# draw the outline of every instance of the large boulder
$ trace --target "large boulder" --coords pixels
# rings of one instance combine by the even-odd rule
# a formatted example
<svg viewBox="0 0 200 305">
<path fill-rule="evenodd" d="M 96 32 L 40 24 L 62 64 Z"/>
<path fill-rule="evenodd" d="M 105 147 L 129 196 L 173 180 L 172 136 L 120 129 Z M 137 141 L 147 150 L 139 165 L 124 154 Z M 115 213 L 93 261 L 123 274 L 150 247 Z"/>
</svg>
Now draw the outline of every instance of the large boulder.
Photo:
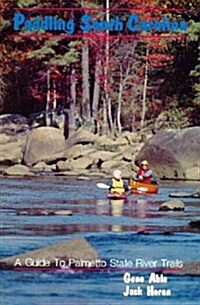
<svg viewBox="0 0 200 305">
<path fill-rule="evenodd" d="M 145 144 L 139 153 L 136 157 L 136 164 L 140 163 L 141 160 L 145 159 L 149 161 L 151 167 L 156 175 L 161 178 L 172 179 L 189 179 L 200 180 L 200 173 L 199 169 L 200 163 L 200 127 L 193 127 L 180 130 L 170 130 L 160 131 Z"/>
<path fill-rule="evenodd" d="M 1 145 L 0 162 L 0 163 L 5 165 L 8 164 L 12 164 L 21 163 L 21 162 L 23 155 L 23 151 L 22 153 L 24 142 L 20 140 L 19 141 L 11 142 Z"/>
<path fill-rule="evenodd" d="M 50 127 L 41 127 L 31 131 L 27 136 L 24 152 L 23 158 L 23 162 L 28 166 L 33 165 L 39 162 L 39 161 L 43 161 L 48 162 L 56 160 L 63 157 L 64 156 L 64 152 L 66 148 L 66 144 L 64 136 L 60 130 L 56 128 Z"/>
<path fill-rule="evenodd" d="M 85 144 L 94 143 L 97 138 L 97 135 L 94 134 L 89 131 L 82 129 L 80 129 L 74 133 L 71 137 L 67 139 L 66 143 L 68 147 L 71 147 L 72 145 L 79 144 Z"/>
<path fill-rule="evenodd" d="M 54 267 L 59 267 L 59 261 L 64 261 L 67 267 L 75 267 L 72 265 L 69 266 L 69 259 L 73 259 L 77 261 L 85 260 L 92 261 L 96 260 L 99 258 L 97 253 L 92 247 L 85 239 L 81 238 L 78 238 L 63 242 L 46 247 L 31 251 L 25 252 L 27 253 L 17 255 L 2 259 L 0 259 L 0 264 L 1 268 L 6 269 L 11 269 L 19 267 L 24 267 L 31 268 L 27 266 L 27 262 L 31 260 L 35 262 L 37 261 L 41 261 L 40 267 L 42 267 L 42 262 L 46 261 L 46 263 L 49 262 L 48 268 Z M 58 265 L 55 263 L 57 258 Z M 44 264 L 43 267 L 47 267 Z"/>
<path fill-rule="evenodd" d="M 29 175 L 27 176 L 33 175 L 29 170 L 29 168 L 27 166 L 19 164 L 15 164 L 17 165 L 14 165 L 6 169 L 4 173 L 5 175 L 14 176 L 25 176 Z"/>
</svg>

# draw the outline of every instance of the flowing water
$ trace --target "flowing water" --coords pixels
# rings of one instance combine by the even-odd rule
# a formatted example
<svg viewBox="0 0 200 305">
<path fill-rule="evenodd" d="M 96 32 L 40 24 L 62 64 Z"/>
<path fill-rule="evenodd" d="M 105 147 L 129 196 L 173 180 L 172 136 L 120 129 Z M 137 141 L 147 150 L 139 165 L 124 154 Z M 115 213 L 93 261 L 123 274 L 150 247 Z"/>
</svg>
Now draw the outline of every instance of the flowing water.
<svg viewBox="0 0 200 305">
<path fill-rule="evenodd" d="M 185 206 L 185 211 L 169 212 L 159 211 L 160 203 L 169 199 L 169 194 L 173 192 L 183 192 L 193 193 L 199 186 L 194 183 L 173 182 L 161 183 L 159 194 L 150 196 L 144 195 L 129 195 L 127 200 L 110 201 L 106 199 L 106 190 L 96 188 L 96 183 L 101 181 L 88 181 L 57 177 L 52 178 L 22 179 L 10 179 L 4 178 L 0 179 L 1 193 L 1 240 L 2 250 L 1 257 L 15 255 L 77 237 L 84 237 L 93 247 L 110 268 L 103 268 L 95 270 L 49 270 L 45 271 L 19 270 L 1 270 L 1 303 L 7 305 L 63 305 L 67 304 L 94 305 L 106 304 L 111 305 L 123 304 L 140 305 L 196 305 L 200 303 L 199 288 L 199 276 L 168 276 L 165 284 L 161 283 L 155 284 L 156 288 L 171 290 L 171 296 L 147 296 L 146 289 L 151 271 L 144 268 L 141 270 L 133 268 L 127 271 L 123 265 L 125 261 L 130 261 L 134 268 L 137 258 L 146 261 L 157 261 L 157 267 L 163 264 L 163 260 L 188 262 L 200 260 L 199 234 L 195 231 L 189 230 L 188 223 L 200 218 L 200 199 L 183 199 Z M 35 216 L 40 209 L 66 210 L 74 212 L 72 216 L 55 215 L 45 216 Z M 128 272 L 133 276 L 139 275 L 145 277 L 145 283 L 139 284 L 127 284 L 124 280 L 124 272 Z M 127 285 L 134 289 L 140 286 L 143 292 L 140 296 L 123 296 Z M 27 215 L 19 215 L 24 210 L 32 211 Z"/>
</svg>

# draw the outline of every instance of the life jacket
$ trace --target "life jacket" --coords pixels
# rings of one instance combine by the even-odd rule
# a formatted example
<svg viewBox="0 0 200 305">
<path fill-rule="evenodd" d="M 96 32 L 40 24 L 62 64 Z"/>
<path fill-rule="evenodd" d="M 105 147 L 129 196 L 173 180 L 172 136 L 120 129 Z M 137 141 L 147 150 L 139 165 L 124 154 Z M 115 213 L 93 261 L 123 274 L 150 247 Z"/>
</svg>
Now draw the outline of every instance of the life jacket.
<svg viewBox="0 0 200 305">
<path fill-rule="evenodd" d="M 112 186 L 110 192 L 112 193 L 116 193 L 123 194 L 125 192 L 123 180 L 122 179 L 118 180 L 117 180 L 114 178 L 112 178 Z"/>
<path fill-rule="evenodd" d="M 141 174 L 143 176 L 143 180 L 138 179 L 138 181 L 141 181 L 142 183 L 151 184 L 152 176 L 151 174 L 149 177 L 144 177 L 143 175 L 149 171 L 149 168 L 148 168 L 144 170 L 140 168 L 137 172 L 137 179 Z"/>
</svg>

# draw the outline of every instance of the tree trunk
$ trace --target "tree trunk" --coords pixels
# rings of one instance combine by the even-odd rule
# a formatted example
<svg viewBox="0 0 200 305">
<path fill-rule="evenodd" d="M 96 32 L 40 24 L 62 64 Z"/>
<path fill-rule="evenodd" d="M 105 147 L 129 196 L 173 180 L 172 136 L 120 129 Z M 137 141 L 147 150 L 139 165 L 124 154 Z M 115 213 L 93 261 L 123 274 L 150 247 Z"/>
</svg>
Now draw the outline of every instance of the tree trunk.
<svg viewBox="0 0 200 305">
<path fill-rule="evenodd" d="M 55 80 L 53 80 L 53 110 L 55 110 L 57 106 L 57 100 L 56 85 Z"/>
<path fill-rule="evenodd" d="M 49 126 L 51 125 L 51 118 L 49 113 L 50 111 L 50 68 L 48 68 L 47 73 L 47 92 L 46 107 L 46 116 L 45 114 L 46 125 Z"/>
<path fill-rule="evenodd" d="M 121 134 L 122 129 L 121 122 L 121 110 L 122 100 L 123 86 L 124 88 L 123 79 L 123 74 L 122 67 L 120 64 L 120 76 L 119 91 L 118 100 L 117 115 L 117 124 L 118 130 Z"/>
<path fill-rule="evenodd" d="M 92 116 L 94 120 L 96 127 L 96 134 L 98 131 L 98 124 L 99 126 L 98 119 L 98 107 L 99 103 L 100 89 L 100 85 L 99 76 L 101 72 L 101 61 L 97 56 L 95 67 L 95 72 L 94 89 L 93 95 L 92 110 Z"/>
<path fill-rule="evenodd" d="M 140 125 L 141 129 L 143 128 L 145 119 L 146 111 L 146 98 L 147 90 L 148 74 L 148 61 L 149 51 L 149 47 L 147 44 L 146 55 L 145 71 L 144 82 L 143 91 L 142 108 L 141 120 Z"/>
<path fill-rule="evenodd" d="M 109 30 L 110 29 L 106 30 L 106 34 L 105 53 L 105 59 L 104 78 L 104 91 L 105 95 L 104 100 L 104 132 L 107 131 L 106 129 L 108 126 L 111 133 L 113 132 L 113 128 L 112 111 L 111 98 L 109 97 L 108 86 L 108 79 L 109 61 L 109 47 L 110 49 L 109 42 Z M 109 13 L 109 0 L 106 0 L 106 20 L 108 23 L 110 18 Z"/>
<path fill-rule="evenodd" d="M 82 50 L 82 79 L 83 77 L 82 84 L 82 92 L 83 96 L 82 103 L 82 115 L 86 117 L 86 118 L 90 118 L 90 100 L 89 81 L 89 51 L 88 42 L 86 39 L 83 43 Z"/>
<path fill-rule="evenodd" d="M 102 133 L 106 133 L 108 130 L 108 123 L 107 108 L 107 104 L 104 96 L 103 101 L 103 120 L 102 129 Z"/>
<path fill-rule="evenodd" d="M 99 77 L 101 70 L 101 61 L 100 59 L 96 59 L 95 72 L 94 89 L 93 94 L 92 111 L 92 116 L 95 120 L 97 118 L 98 108 L 99 100 L 100 90 L 100 86 Z"/>
<path fill-rule="evenodd" d="M 70 136 L 74 133 L 76 129 L 75 118 L 75 114 L 76 96 L 76 84 L 75 69 L 73 65 L 72 64 L 71 75 L 71 89 L 70 87 L 71 95 L 70 105 L 69 122 L 69 134 Z"/>
</svg>

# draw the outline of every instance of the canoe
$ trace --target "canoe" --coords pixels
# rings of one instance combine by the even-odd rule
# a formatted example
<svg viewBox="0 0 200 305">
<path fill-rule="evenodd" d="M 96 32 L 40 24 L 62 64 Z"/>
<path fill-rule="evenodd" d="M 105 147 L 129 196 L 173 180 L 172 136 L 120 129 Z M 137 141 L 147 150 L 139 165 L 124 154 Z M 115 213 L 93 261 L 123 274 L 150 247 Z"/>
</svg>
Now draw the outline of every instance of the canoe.
<svg viewBox="0 0 200 305">
<path fill-rule="evenodd" d="M 107 196 L 107 198 L 114 200 L 112 199 L 126 199 L 127 197 L 127 195 L 123 193 L 124 194 L 114 193 L 108 193 Z"/>
<path fill-rule="evenodd" d="M 131 188 L 132 193 L 139 194 L 143 194 L 141 193 L 148 194 L 154 194 L 158 193 L 159 188 L 158 185 L 159 184 L 146 184 L 139 181 L 136 181 L 131 178 L 130 177 L 129 184 Z"/>
</svg>

